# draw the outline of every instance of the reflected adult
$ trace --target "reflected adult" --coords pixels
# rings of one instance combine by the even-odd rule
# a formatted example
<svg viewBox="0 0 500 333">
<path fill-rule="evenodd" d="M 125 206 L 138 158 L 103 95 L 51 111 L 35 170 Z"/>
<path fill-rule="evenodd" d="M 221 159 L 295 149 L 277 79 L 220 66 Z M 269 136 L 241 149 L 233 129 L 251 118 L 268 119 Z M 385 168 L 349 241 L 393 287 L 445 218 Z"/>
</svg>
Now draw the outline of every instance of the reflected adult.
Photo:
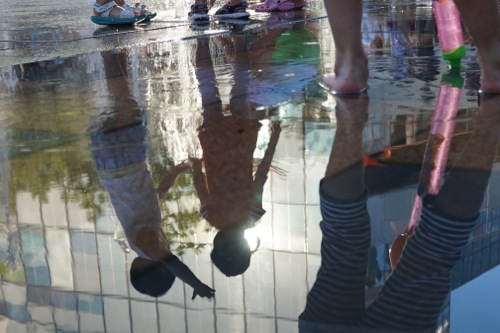
<svg viewBox="0 0 500 333">
<path fill-rule="evenodd" d="M 233 34 L 231 37 L 233 53 L 226 55 L 231 58 L 233 71 L 231 97 L 228 105 L 224 106 L 220 97 L 209 45 L 210 39 L 198 39 L 196 51 L 196 74 L 202 99 L 203 115 L 203 122 L 199 129 L 199 138 L 203 153 L 202 159 L 192 159 L 194 183 L 200 200 L 200 212 L 209 223 L 218 230 L 211 255 L 214 264 L 225 276 L 235 276 L 243 273 L 249 268 L 252 252 L 244 235 L 245 230 L 251 228 L 265 213 L 262 204 L 262 192 L 281 131 L 280 122 L 270 122 L 270 137 L 263 157 L 254 171 L 254 153 L 261 124 L 258 113 L 248 103 L 248 83 L 251 79 L 245 36 L 240 34 Z M 204 164 L 205 173 L 202 168 Z"/>
<path fill-rule="evenodd" d="M 321 247 L 322 262 L 315 282 L 308 295 L 305 308 L 299 319 L 299 332 L 435 332 L 438 318 L 445 300 L 450 291 L 450 273 L 455 264 L 461 257 L 463 247 L 467 244 L 471 231 L 476 224 L 478 214 L 489 179 L 499 139 L 500 117 L 500 96 L 488 97 L 484 99 L 474 123 L 474 129 L 462 154 L 454 165 L 440 191 L 437 195 L 427 195 L 424 199 L 424 205 L 420 222 L 413 235 L 409 238 L 400 261 L 373 303 L 365 309 L 365 279 L 370 241 L 370 219 L 366 207 L 367 199 L 361 159 L 361 135 L 368 108 L 368 98 L 363 95 L 359 97 L 337 97 L 337 129 L 328 165 L 323 179 L 320 184 L 320 203 L 322 218 L 320 225 L 323 236 Z"/>
<path fill-rule="evenodd" d="M 350 94 L 361 92 L 367 88 L 368 76 L 368 63 L 361 40 L 361 22 L 363 1 L 359 0 L 346 1 L 342 0 L 325 0 L 324 4 L 328 15 L 336 49 L 334 71 L 335 75 L 323 77 L 323 82 L 333 93 Z M 461 17 L 472 38 L 478 53 L 478 60 L 481 66 L 481 91 L 488 93 L 500 93 L 500 17 L 496 0 L 485 0 L 477 2 L 466 0 L 453 0 L 460 11 Z"/>
<path fill-rule="evenodd" d="M 89 129 L 92 157 L 101 182 L 108 193 L 112 204 L 125 233 L 129 246 L 138 255 L 131 264 L 130 275 L 131 283 L 137 291 L 157 298 L 168 291 L 177 277 L 193 288 L 193 299 L 197 296 L 213 298 L 215 290 L 202 283 L 184 263 L 171 251 L 169 242 L 161 228 L 161 214 L 158 193 L 164 195 L 180 173 L 191 166 L 185 163 L 175 166 L 160 184 L 158 190 L 154 186 L 146 160 L 147 149 L 146 140 L 147 130 L 143 123 L 141 110 L 131 92 L 127 71 L 126 53 L 122 51 L 102 52 L 107 85 L 114 107 L 110 112 L 104 112 L 95 119 Z"/>
</svg>

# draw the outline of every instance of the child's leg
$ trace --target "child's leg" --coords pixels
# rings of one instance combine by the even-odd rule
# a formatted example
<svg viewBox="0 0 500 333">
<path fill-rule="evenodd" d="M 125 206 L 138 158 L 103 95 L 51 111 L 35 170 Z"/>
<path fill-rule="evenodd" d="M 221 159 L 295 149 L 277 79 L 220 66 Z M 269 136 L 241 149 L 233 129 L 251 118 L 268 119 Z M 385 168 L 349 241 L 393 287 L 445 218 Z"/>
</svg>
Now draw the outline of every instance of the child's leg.
<svg viewBox="0 0 500 333">
<path fill-rule="evenodd" d="M 368 77 L 368 70 L 367 59 L 363 47 L 361 37 L 362 0 L 324 0 L 325 6 L 331 27 L 336 48 L 334 69 L 335 73 L 335 77 L 325 77 L 322 81 L 332 90 L 339 93 L 356 93 L 366 88 Z"/>
<path fill-rule="evenodd" d="M 500 93 L 500 19 L 497 2 L 496 0 L 483 0 L 479 1 L 461 0 L 454 0 L 460 12 L 461 17 L 477 48 L 479 55 L 479 60 L 482 69 L 481 84 L 481 91 L 489 93 Z"/>
<path fill-rule="evenodd" d="M 321 246 L 321 265 L 314 285 L 307 297 L 306 308 L 299 318 L 299 327 L 304 329 L 309 325 L 321 323 L 344 324 L 354 324 L 360 319 L 364 311 L 365 303 L 365 283 L 368 255 L 368 251 L 370 244 L 370 223 L 366 205 L 366 198 L 361 160 L 361 135 L 366 117 L 368 102 L 364 96 L 362 101 L 351 99 L 346 103 L 338 102 L 337 113 L 338 126 L 328 167 L 324 178 L 320 185 L 320 206 L 323 219 L 320 224 L 323 236 Z"/>
<path fill-rule="evenodd" d="M 201 96 L 203 110 L 205 118 L 209 117 L 222 118 L 222 103 L 217 85 L 215 72 L 210 51 L 209 44 L 210 40 L 207 38 L 198 38 L 197 40 L 195 62 L 196 69 L 195 74 L 198 81 L 198 86 Z"/>
<path fill-rule="evenodd" d="M 248 99 L 248 88 L 252 77 L 252 73 L 250 69 L 250 61 L 247 48 L 246 40 L 246 36 L 238 33 L 232 33 L 231 38 L 234 52 L 233 73 L 234 77 L 232 78 L 234 81 L 231 91 L 230 104 L 230 110 L 232 115 L 250 119 L 251 117 Z"/>
</svg>

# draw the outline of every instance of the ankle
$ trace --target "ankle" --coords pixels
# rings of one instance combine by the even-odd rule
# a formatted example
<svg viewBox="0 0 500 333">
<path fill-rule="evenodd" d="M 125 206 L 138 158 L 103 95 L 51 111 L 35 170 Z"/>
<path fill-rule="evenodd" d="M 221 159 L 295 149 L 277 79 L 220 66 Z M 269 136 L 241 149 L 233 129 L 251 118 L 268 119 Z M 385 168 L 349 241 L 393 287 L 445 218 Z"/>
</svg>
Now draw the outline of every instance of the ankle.
<svg viewBox="0 0 500 333">
<path fill-rule="evenodd" d="M 363 49 L 360 50 L 338 51 L 336 51 L 335 57 L 335 66 L 334 70 L 336 72 L 346 67 L 363 67 L 361 68 L 367 67 L 368 61 L 367 57 Z"/>
</svg>

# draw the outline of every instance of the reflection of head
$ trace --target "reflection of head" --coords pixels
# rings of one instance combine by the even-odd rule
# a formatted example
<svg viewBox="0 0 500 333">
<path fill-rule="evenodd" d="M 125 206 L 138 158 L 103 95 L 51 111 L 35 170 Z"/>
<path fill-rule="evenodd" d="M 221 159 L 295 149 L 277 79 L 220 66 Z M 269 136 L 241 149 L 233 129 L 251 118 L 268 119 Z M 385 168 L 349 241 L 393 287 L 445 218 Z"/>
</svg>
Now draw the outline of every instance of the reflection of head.
<svg viewBox="0 0 500 333">
<path fill-rule="evenodd" d="M 243 236 L 243 232 L 231 232 L 219 231 L 214 239 L 214 247 L 211 253 L 211 259 L 215 266 L 224 274 L 229 277 L 243 274 L 248 269 L 252 252 L 247 241 Z"/>
<path fill-rule="evenodd" d="M 133 287 L 139 292 L 154 297 L 159 297 L 166 293 L 171 287 L 175 279 L 175 277 L 164 265 L 159 262 L 137 257 L 132 263 L 130 271 L 130 277 Z"/>
</svg>

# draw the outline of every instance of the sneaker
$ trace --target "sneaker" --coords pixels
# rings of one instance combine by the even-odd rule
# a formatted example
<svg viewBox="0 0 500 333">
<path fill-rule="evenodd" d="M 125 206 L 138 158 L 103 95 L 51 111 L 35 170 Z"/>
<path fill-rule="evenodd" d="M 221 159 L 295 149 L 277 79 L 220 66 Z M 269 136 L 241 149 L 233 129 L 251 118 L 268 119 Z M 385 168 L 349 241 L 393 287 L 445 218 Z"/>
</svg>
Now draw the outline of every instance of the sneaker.
<svg viewBox="0 0 500 333">
<path fill-rule="evenodd" d="M 223 6 L 215 12 L 214 16 L 218 19 L 242 19 L 247 18 L 251 15 L 246 10 L 248 6 L 246 1 L 241 1 L 243 2 L 233 5 L 231 5 L 228 3 Z"/>
<path fill-rule="evenodd" d="M 190 22 L 205 22 L 209 21 L 209 17 L 208 12 L 209 10 L 206 4 L 200 4 L 194 5 L 194 4 L 190 7 L 190 11 L 188 14 L 188 18 Z"/>
</svg>

